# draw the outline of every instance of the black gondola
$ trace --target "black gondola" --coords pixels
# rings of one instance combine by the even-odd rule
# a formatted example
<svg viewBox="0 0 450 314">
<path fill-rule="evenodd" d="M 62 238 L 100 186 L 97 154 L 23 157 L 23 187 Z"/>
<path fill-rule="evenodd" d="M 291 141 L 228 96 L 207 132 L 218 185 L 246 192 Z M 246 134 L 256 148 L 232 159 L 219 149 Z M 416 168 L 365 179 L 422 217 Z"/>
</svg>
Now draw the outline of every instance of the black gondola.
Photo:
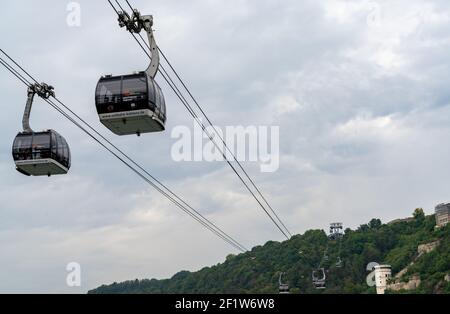
<svg viewBox="0 0 450 314">
<path fill-rule="evenodd" d="M 34 132 L 31 128 L 29 122 L 33 101 L 36 94 L 45 100 L 54 95 L 53 87 L 44 83 L 38 84 L 37 83 L 28 87 L 28 96 L 22 120 L 23 132 L 19 132 L 13 143 L 12 150 L 12 155 L 16 166 L 16 170 L 25 175 L 30 176 L 48 176 L 68 173 L 71 164 L 69 147 L 65 139 L 54 130 L 47 130 L 40 132 Z"/>
<path fill-rule="evenodd" d="M 105 76 L 100 79 L 97 85 L 95 99 L 97 112 L 101 122 L 103 124 L 114 133 L 118 135 L 124 135 L 163 131 L 165 129 L 166 113 L 165 101 L 161 89 L 155 81 L 145 72 L 141 72 L 136 74 L 120 76 Z"/>
<path fill-rule="evenodd" d="M 12 153 L 15 163 L 17 171 L 29 176 L 48 176 L 62 174 L 66 174 L 70 167 L 70 149 L 65 139 L 54 130 L 47 130 L 40 132 L 20 132 L 16 137 L 13 144 Z"/>
<path fill-rule="evenodd" d="M 125 135 L 157 132 L 165 130 L 166 114 L 166 107 L 164 97 L 160 88 L 154 79 L 158 71 L 159 65 L 159 51 L 152 31 L 153 19 L 150 15 L 143 16 L 135 9 L 131 17 L 127 14 L 123 12 L 119 12 L 119 26 L 128 28 L 126 29 L 133 33 L 139 33 L 144 29 L 148 36 L 150 52 L 152 57 L 151 62 L 146 70 L 135 74 L 114 76 L 110 75 L 101 77 L 96 88 L 95 100 L 97 112 L 101 123 L 117 135 Z"/>
</svg>

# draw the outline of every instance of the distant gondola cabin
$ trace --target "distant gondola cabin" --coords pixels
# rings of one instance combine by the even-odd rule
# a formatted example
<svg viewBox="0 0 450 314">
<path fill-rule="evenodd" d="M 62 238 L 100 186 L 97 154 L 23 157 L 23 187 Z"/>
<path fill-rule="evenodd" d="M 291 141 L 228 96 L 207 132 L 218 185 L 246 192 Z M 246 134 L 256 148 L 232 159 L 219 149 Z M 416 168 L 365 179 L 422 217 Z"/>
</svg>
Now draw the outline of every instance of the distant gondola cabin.
<svg viewBox="0 0 450 314">
<path fill-rule="evenodd" d="M 66 140 L 54 130 L 48 130 L 40 132 L 22 132 L 17 135 L 13 143 L 12 152 L 17 171 L 29 176 L 37 176 L 66 174 L 70 168 L 71 163 L 70 150 Z"/>
</svg>

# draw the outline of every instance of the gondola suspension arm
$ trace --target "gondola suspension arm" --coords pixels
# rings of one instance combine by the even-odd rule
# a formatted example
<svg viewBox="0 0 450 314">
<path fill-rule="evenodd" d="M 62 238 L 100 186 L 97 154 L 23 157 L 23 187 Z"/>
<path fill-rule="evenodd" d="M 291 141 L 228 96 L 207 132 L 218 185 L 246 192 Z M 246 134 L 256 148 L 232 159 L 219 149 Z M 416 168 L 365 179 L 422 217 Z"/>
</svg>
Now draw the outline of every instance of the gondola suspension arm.
<svg viewBox="0 0 450 314">
<path fill-rule="evenodd" d="M 134 9 L 131 18 L 128 13 L 124 11 L 118 11 L 118 17 L 119 24 L 120 28 L 125 27 L 129 32 L 138 34 L 144 29 L 147 34 L 150 48 L 151 56 L 151 62 L 149 66 L 146 70 L 147 75 L 153 79 L 154 79 L 158 71 L 160 62 L 159 51 L 155 39 L 152 28 L 153 24 L 153 15 L 141 15 L 137 9 Z"/>
<path fill-rule="evenodd" d="M 36 83 L 29 86 L 27 92 L 28 97 L 23 116 L 22 123 L 23 127 L 23 131 L 27 133 L 32 133 L 33 131 L 30 126 L 29 120 L 30 118 L 32 105 L 34 98 L 36 94 L 42 98 L 47 99 L 52 96 L 55 97 L 54 89 L 53 87 L 44 83 L 38 84 Z"/>
</svg>

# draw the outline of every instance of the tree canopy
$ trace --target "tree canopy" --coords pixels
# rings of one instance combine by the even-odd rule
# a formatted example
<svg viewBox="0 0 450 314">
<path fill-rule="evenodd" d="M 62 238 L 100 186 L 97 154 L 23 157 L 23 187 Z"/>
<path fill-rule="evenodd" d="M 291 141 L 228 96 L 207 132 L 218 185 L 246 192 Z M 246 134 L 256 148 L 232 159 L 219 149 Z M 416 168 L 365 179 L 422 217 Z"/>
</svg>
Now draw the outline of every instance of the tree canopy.
<svg viewBox="0 0 450 314">
<path fill-rule="evenodd" d="M 289 240 L 282 242 L 269 241 L 265 245 L 254 247 L 251 251 L 237 255 L 228 255 L 223 263 L 193 272 L 183 271 L 176 274 L 171 278 L 162 280 L 150 279 L 136 280 L 102 286 L 88 293 L 278 293 L 278 272 L 285 272 L 283 279 L 289 284 L 292 293 L 375 293 L 375 288 L 367 285 L 366 278 L 369 274 L 366 266 L 372 262 L 390 264 L 394 275 L 414 261 L 401 280 L 406 280 L 417 273 L 423 282 L 416 293 L 450 293 L 450 284 L 444 280 L 445 275 L 450 273 L 450 225 L 436 230 L 434 215 L 426 217 L 422 209 L 416 209 L 413 214 L 413 220 L 387 224 L 382 224 L 379 219 L 373 219 L 367 224 L 362 225 L 356 230 L 346 229 L 342 240 L 330 240 L 323 230 L 309 230 L 301 235 L 295 235 Z M 315 290 L 312 284 L 312 272 L 322 260 L 327 276 L 326 290 Z M 442 241 L 437 249 L 416 259 L 418 245 L 437 240 Z M 328 260 L 323 261 L 324 251 L 327 247 Z M 342 261 L 342 267 L 335 267 L 339 257 Z"/>
</svg>

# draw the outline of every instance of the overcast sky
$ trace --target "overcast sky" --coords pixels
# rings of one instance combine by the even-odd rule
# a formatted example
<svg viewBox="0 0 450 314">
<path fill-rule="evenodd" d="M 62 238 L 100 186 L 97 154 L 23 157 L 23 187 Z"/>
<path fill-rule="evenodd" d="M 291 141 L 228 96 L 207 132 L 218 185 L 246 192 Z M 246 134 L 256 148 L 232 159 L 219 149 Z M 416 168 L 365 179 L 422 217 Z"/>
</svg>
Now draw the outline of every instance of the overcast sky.
<svg viewBox="0 0 450 314">
<path fill-rule="evenodd" d="M 272 1 L 252 0 L 150 1 L 132 0 L 142 13 L 154 15 L 155 34 L 159 46 L 166 53 L 216 125 L 221 127 L 239 125 L 280 126 L 280 169 L 274 173 L 260 173 L 258 163 L 244 163 L 251 175 L 292 232 L 301 233 L 309 229 L 326 228 L 331 221 L 341 221 L 353 228 L 375 217 L 385 222 L 410 215 L 417 206 L 432 214 L 435 204 L 450 200 L 449 162 L 450 158 L 450 60 L 450 3 L 446 0 L 423 1 L 413 0 L 366 1 L 360 0 L 301 1 L 295 0 Z M 0 153 L 0 292 L 85 292 L 102 284 L 137 278 L 166 278 L 181 270 L 196 270 L 222 261 L 235 250 L 211 234 L 154 191 L 41 100 L 35 99 L 30 126 L 37 130 L 51 128 L 64 135 L 72 150 L 72 168 L 67 176 L 29 178 L 16 173 L 11 154 L 11 144 L 20 127 L 27 91 L 8 71 L 0 70 L 0 83 L 2 87 Z M 194 128 L 192 119 L 161 78 L 156 77 L 165 94 L 168 111 L 167 131 L 163 133 L 121 137 L 114 136 L 99 123 L 94 104 L 94 89 L 102 74 L 123 74 L 146 68 L 149 62 L 130 35 L 118 27 L 115 15 L 107 2 L 81 0 L 81 27 L 69 27 L 66 22 L 68 1 L 47 0 L 43 1 L 6 1 L 0 14 L 1 46 L 39 79 L 55 86 L 57 96 L 145 166 L 152 173 L 226 231 L 248 247 L 283 238 L 224 162 L 173 162 L 171 156 L 171 130 L 179 124 Z M 82 267 L 82 287 L 73 289 L 66 285 L 66 264 L 77 261 Z"/>
</svg>

